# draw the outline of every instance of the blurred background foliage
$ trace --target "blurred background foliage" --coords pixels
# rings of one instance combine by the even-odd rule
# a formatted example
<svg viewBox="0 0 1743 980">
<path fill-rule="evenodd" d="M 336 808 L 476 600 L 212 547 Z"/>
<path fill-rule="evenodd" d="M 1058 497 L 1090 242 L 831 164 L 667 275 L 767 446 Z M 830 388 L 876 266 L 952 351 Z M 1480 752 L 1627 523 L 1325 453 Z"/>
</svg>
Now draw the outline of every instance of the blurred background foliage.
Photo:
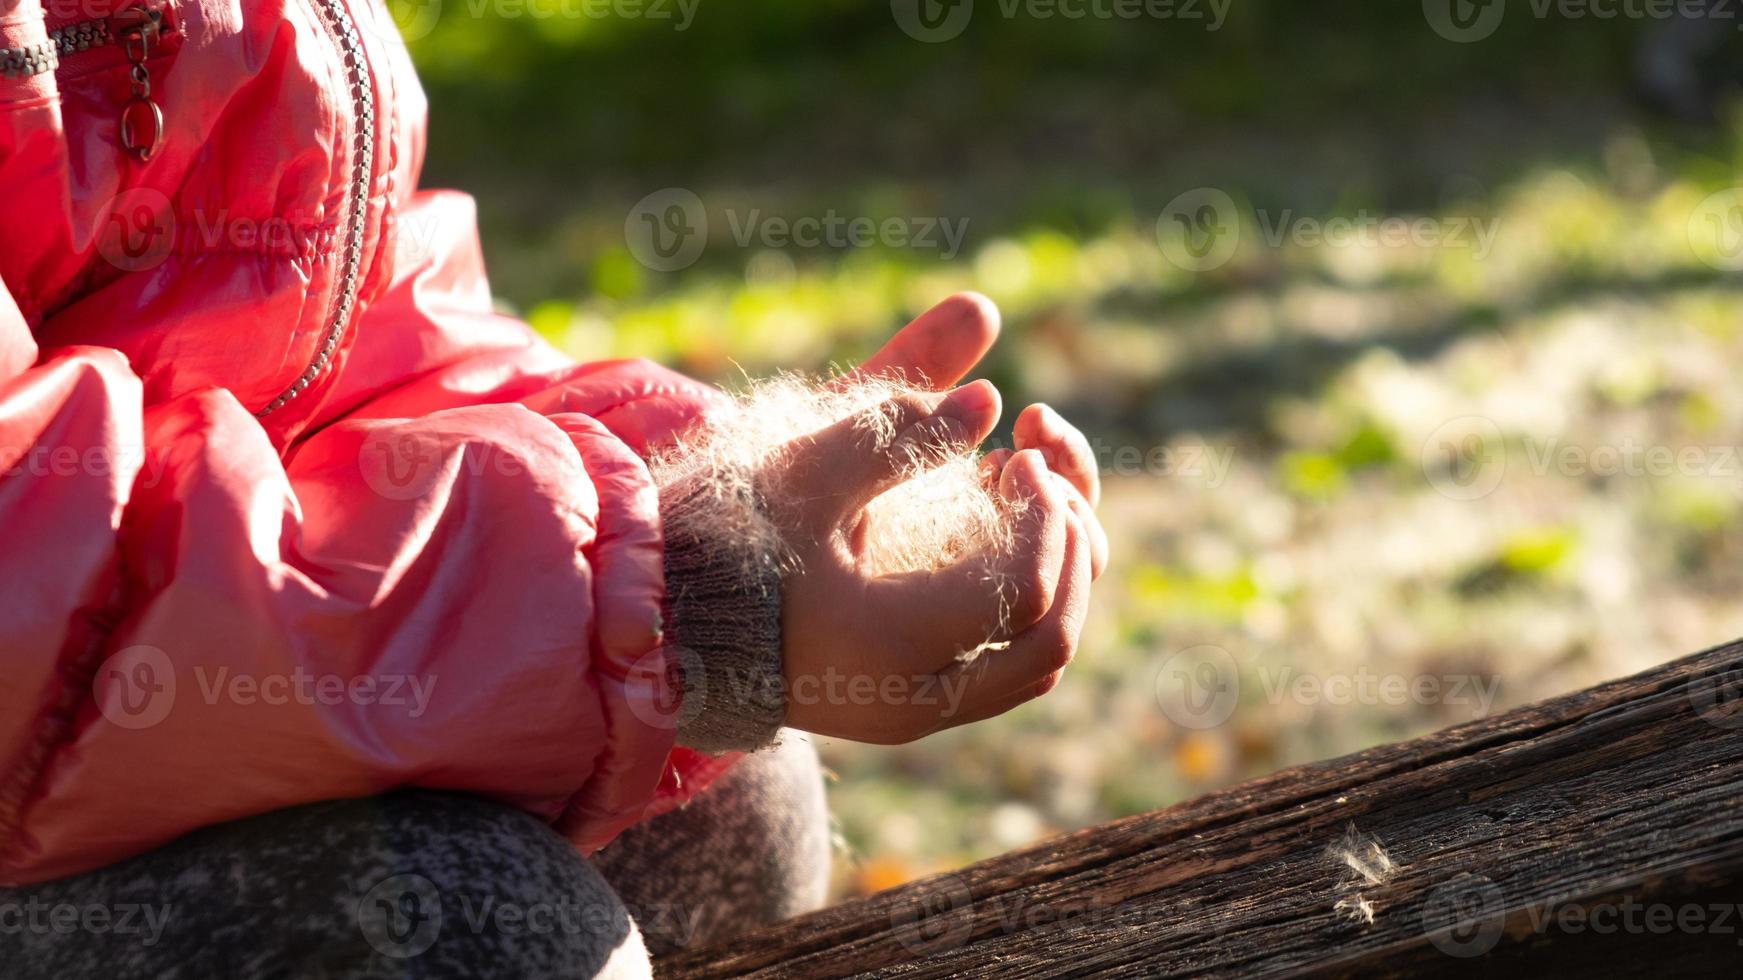
<svg viewBox="0 0 1743 980">
<path fill-rule="evenodd" d="M 1006 337 L 986 368 L 1013 407 L 1041 398 L 1056 404 L 1106 450 L 1104 515 L 1116 548 L 1078 663 L 1052 696 L 995 721 L 895 750 L 824 744 L 843 841 L 842 890 L 875 889 L 1083 825 L 1160 806 L 1275 768 L 1413 735 L 1624 673 L 1743 633 L 1743 464 L 1726 453 L 1743 441 L 1739 268 L 1727 216 L 1704 238 L 1704 200 L 1737 184 L 1743 137 L 1735 94 L 1739 22 L 1540 16 L 1516 1 L 1492 37 L 1462 45 L 1436 35 L 1417 2 L 1235 0 L 1218 31 L 1198 21 L 1007 18 L 988 0 L 954 41 L 922 44 L 902 32 L 881 0 L 700 0 L 693 22 L 572 15 L 582 0 L 450 0 L 395 8 L 432 102 L 426 186 L 460 186 L 476 196 L 498 301 L 577 356 L 646 354 L 713 380 L 852 360 L 948 291 L 979 288 L 1004 308 Z M 727 216 L 933 217 L 969 223 L 963 249 L 741 247 Z M 701 261 L 674 273 L 639 264 L 626 243 L 625 220 L 644 194 L 675 185 L 699 194 L 712 220 Z M 1178 195 L 1207 186 L 1229 194 L 1242 218 L 1239 245 L 1226 265 L 1196 273 L 1170 261 L 1157 219 Z M 1341 216 L 1421 219 L 1494 231 L 1489 245 L 1268 243 L 1266 225 Z M 1238 675 L 1230 717 L 1203 727 L 1179 712 L 1181 651 L 1224 650 Z M 1383 676 L 1442 681 L 1439 697 L 1333 699 L 1291 692 L 1301 678 Z M 1634 446 L 1696 452 L 1696 471 L 1605 467 L 1602 453 Z M 1442 447 L 1485 437 L 1476 499 L 1450 483 Z M 1447 690 L 1459 678 L 1494 686 L 1492 700 Z"/>
</svg>

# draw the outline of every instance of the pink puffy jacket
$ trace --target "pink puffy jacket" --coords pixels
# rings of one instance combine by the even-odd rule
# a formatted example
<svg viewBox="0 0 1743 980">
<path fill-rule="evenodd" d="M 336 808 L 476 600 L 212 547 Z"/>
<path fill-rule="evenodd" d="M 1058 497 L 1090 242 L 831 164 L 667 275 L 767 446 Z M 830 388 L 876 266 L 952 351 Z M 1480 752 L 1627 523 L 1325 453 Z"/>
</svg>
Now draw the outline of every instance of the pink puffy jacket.
<svg viewBox="0 0 1743 980">
<path fill-rule="evenodd" d="M 30 882 L 101 866 L 205 825 L 287 806 L 411 786 L 468 791 L 536 812 L 589 852 L 632 823 L 677 804 L 731 763 L 675 747 L 661 651 L 662 551 L 657 502 L 641 453 L 710 406 L 711 390 L 643 361 L 575 365 L 492 307 L 467 196 L 419 190 L 425 100 L 389 16 L 374 0 L 0 0 L 0 193 L 6 212 L 0 276 L 0 883 Z"/>
</svg>

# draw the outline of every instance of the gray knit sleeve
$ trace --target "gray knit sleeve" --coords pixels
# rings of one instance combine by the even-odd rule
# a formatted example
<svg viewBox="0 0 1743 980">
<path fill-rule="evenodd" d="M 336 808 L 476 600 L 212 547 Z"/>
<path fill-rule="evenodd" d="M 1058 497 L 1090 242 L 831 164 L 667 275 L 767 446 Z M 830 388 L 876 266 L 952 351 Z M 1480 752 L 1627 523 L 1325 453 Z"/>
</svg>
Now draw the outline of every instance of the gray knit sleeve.
<svg viewBox="0 0 1743 980">
<path fill-rule="evenodd" d="M 780 626 L 781 563 L 776 553 L 748 542 L 733 522 L 721 522 L 722 502 L 710 480 L 693 478 L 660 488 L 666 588 L 665 630 L 677 681 L 685 695 L 678 717 L 678 742 L 690 748 L 711 753 L 755 750 L 773 742 L 786 713 Z M 735 499 L 728 506 L 761 510 L 758 500 Z"/>
</svg>

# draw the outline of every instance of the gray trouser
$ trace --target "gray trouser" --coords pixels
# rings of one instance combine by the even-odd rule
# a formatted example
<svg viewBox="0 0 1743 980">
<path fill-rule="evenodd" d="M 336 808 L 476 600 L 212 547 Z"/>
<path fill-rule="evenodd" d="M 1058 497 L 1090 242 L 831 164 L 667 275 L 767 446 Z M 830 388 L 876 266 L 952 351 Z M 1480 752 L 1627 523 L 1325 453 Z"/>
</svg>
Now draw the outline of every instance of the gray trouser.
<svg viewBox="0 0 1743 980">
<path fill-rule="evenodd" d="M 819 906 L 826 887 L 829 840 L 819 769 L 811 745 L 789 733 L 780 747 L 748 757 L 687 807 L 639 825 L 587 861 L 538 819 L 470 796 L 417 791 L 306 806 L 203 829 L 149 853 L 91 873 L 22 888 L 0 889 L 0 979 L 151 978 L 553 978 L 649 975 L 649 954 L 706 943 Z"/>
</svg>

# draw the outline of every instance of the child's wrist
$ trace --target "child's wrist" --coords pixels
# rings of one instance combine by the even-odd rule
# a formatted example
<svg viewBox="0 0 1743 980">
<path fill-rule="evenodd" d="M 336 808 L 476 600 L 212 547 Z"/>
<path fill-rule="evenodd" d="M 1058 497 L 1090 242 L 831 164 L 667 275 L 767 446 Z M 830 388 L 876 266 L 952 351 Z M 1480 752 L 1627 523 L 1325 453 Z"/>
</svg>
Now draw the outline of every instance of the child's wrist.
<svg viewBox="0 0 1743 980">
<path fill-rule="evenodd" d="M 746 525 L 762 522 L 761 504 L 746 493 L 722 497 L 716 484 L 693 475 L 660 490 L 666 587 L 665 629 L 670 659 L 679 664 L 684 703 L 678 715 L 678 743 L 703 752 L 750 751 L 772 743 L 782 725 L 786 704 L 781 646 L 781 561 L 763 535 L 744 533 Z"/>
</svg>

